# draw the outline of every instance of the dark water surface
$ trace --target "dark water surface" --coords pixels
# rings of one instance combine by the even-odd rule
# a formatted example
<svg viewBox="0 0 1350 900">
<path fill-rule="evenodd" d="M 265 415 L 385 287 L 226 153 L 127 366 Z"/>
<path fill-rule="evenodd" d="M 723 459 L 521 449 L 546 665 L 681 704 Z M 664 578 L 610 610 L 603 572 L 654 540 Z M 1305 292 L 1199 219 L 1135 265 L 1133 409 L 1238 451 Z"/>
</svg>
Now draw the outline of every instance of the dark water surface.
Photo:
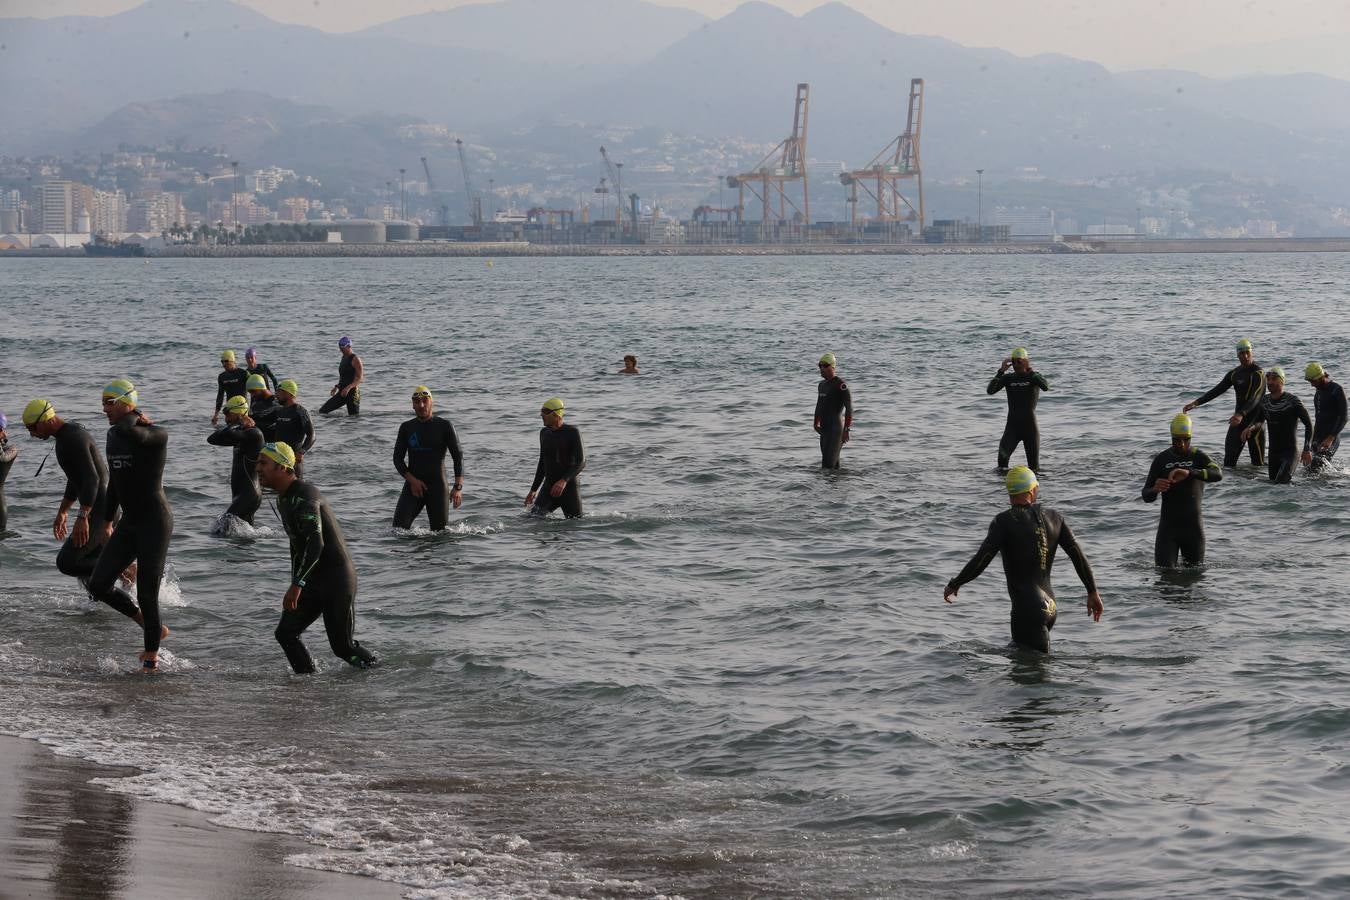
<svg viewBox="0 0 1350 900">
<path fill-rule="evenodd" d="M 224 825 L 298 835 L 313 847 L 294 863 L 399 881 L 416 897 L 885 896 L 1330 896 L 1350 894 L 1345 807 L 1350 796 L 1346 474 L 1275 487 L 1248 464 L 1206 491 L 1210 563 L 1200 572 L 1166 573 L 1151 566 L 1156 509 L 1137 500 L 1151 455 L 1165 447 L 1168 419 L 1230 367 L 1234 339 L 1252 338 L 1259 361 L 1297 372 L 1312 358 L 1345 375 L 1350 258 L 1332 255 L 1246 256 L 498 260 L 0 261 L 0 401 L 22 454 L 9 478 L 10 532 L 0 544 L 0 731 L 36 737 L 67 753 L 145 773 L 109 781 L 114 790 L 205 810 Z M 338 511 L 360 575 L 358 634 L 386 664 L 360 673 L 331 659 L 320 627 L 308 636 L 323 673 L 294 678 L 272 636 L 287 575 L 285 537 L 265 504 L 256 535 L 219 537 L 210 528 L 227 504 L 228 453 L 206 445 L 219 350 L 257 344 L 279 377 L 295 377 L 311 411 L 328 395 L 342 333 L 352 336 L 369 372 L 362 416 L 321 420 L 309 473 Z M 175 631 L 163 677 L 129 678 L 139 632 L 56 572 L 50 526 L 62 486 L 58 468 L 16 422 L 25 401 L 41 395 L 100 435 L 99 387 L 122 374 L 137 381 L 145 411 L 172 431 L 166 481 L 176 517 L 164 618 Z M 1007 653 L 1007 601 L 997 564 L 947 607 L 940 594 L 1006 501 L 992 467 L 1006 404 L 983 390 L 1000 358 L 1024 343 L 1053 388 L 1041 401 L 1043 499 L 1066 514 L 1095 567 L 1107 614 L 1094 626 L 1068 561 L 1056 567 L 1061 616 L 1049 657 Z M 466 446 L 466 502 L 446 535 L 389 528 L 400 483 L 389 456 L 415 384 L 428 383 Z M 588 447 L 584 521 L 530 520 L 520 507 L 534 469 L 540 400 L 561 394 Z M 858 425 L 839 474 L 821 474 L 810 424 L 819 354 L 833 349 L 857 400 Z M 1197 411 L 1197 447 L 1220 453 L 1230 397 Z M 612 376 L 627 350 L 639 355 L 643 378 Z"/>
</svg>

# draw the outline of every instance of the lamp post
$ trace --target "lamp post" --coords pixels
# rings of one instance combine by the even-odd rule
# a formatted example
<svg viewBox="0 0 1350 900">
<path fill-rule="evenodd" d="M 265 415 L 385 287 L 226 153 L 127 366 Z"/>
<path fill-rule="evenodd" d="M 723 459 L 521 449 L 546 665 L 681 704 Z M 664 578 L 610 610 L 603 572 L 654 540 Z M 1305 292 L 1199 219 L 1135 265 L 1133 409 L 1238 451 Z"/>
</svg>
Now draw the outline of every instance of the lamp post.
<svg viewBox="0 0 1350 900">
<path fill-rule="evenodd" d="M 237 201 L 239 189 L 238 176 L 238 171 L 239 161 L 235 160 L 230 163 L 233 171 L 232 192 L 232 213 L 233 225 L 237 230 L 238 226 Z"/>
<path fill-rule="evenodd" d="M 983 242 L 982 200 L 982 177 L 984 168 L 976 169 L 977 175 L 977 210 L 978 224 L 977 229 L 977 242 Z"/>
<path fill-rule="evenodd" d="M 400 182 L 400 219 L 406 221 L 406 203 L 405 180 L 406 168 L 399 168 Z"/>
</svg>

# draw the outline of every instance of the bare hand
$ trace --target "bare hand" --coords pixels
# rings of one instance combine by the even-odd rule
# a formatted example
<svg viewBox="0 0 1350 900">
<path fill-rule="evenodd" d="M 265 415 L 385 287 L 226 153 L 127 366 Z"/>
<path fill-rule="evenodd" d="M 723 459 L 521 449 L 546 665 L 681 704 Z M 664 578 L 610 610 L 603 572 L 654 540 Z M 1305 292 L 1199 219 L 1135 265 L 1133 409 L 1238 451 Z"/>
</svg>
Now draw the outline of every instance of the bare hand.
<svg viewBox="0 0 1350 900">
<path fill-rule="evenodd" d="M 218 425 L 220 415 L 218 411 L 211 417 L 211 423 L 214 427 Z"/>
<path fill-rule="evenodd" d="M 60 510 L 53 521 L 52 530 L 55 539 L 60 540 L 64 540 L 68 534 L 67 523 L 67 513 Z"/>
<path fill-rule="evenodd" d="M 1305 465 L 1310 465 L 1313 459 L 1313 455 L 1310 450 L 1304 450 L 1301 454 L 1301 462 Z"/>
<path fill-rule="evenodd" d="M 531 506 L 534 502 L 536 497 L 536 492 L 532 491 L 527 494 L 523 505 L 527 507 Z"/>
<path fill-rule="evenodd" d="M 78 517 L 73 530 L 72 539 L 72 543 L 77 548 L 83 548 L 89 539 L 89 527 L 87 518 L 83 516 Z"/>
<path fill-rule="evenodd" d="M 1248 441 L 1254 429 L 1254 425 L 1253 427 L 1244 428 L 1240 435 L 1241 440 L 1244 442 Z"/>
<path fill-rule="evenodd" d="M 1000 372 L 1004 372 L 1012 365 L 1012 361 L 1011 357 L 1006 357 L 1001 361 L 1000 366 Z"/>
<path fill-rule="evenodd" d="M 302 589 L 298 586 L 292 584 L 288 589 L 283 598 L 283 611 L 293 611 L 297 608 Z"/>
<path fill-rule="evenodd" d="M 426 483 L 422 480 L 409 473 L 404 477 L 414 497 L 421 498 L 426 490 Z"/>
<path fill-rule="evenodd" d="M 851 429 L 845 429 L 842 436 L 842 443 L 848 443 L 851 438 Z"/>
<path fill-rule="evenodd" d="M 821 433 L 822 429 L 821 422 L 819 418 L 815 418 L 813 422 L 813 429 L 817 434 Z"/>
<path fill-rule="evenodd" d="M 1328 436 L 1321 441 L 1319 449 L 1324 451 L 1330 448 L 1335 439 L 1335 436 Z"/>
<path fill-rule="evenodd" d="M 458 489 L 452 489 L 451 496 L 452 507 L 455 509 L 460 509 L 462 502 L 462 490 Z"/>
<path fill-rule="evenodd" d="M 113 532 L 114 526 L 112 522 L 104 522 L 101 527 L 102 539 L 105 543 L 110 538 Z"/>
<path fill-rule="evenodd" d="M 1182 413 L 1188 413 L 1196 408 L 1197 404 L 1193 402 L 1185 404 L 1182 409 Z"/>
<path fill-rule="evenodd" d="M 338 386 L 336 385 L 331 389 L 330 390 L 330 397 L 336 395 L 338 390 Z"/>
<path fill-rule="evenodd" d="M 1240 425 L 1243 420 L 1243 416 L 1240 414 L 1236 414 L 1229 418 L 1229 422 L 1230 426 L 1235 426 Z"/>
<path fill-rule="evenodd" d="M 1094 591 L 1088 594 L 1086 605 L 1087 609 L 1093 618 L 1094 622 L 1099 621 L 1104 611 L 1104 606 L 1098 592 Z"/>
<path fill-rule="evenodd" d="M 1155 480 L 1153 488 L 1157 493 L 1164 493 L 1168 491 L 1172 485 L 1173 482 L 1167 478 L 1160 478 Z"/>
<path fill-rule="evenodd" d="M 550 496 L 556 498 L 561 496 L 567 485 L 567 481 L 564 479 L 559 479 L 550 487 Z"/>
<path fill-rule="evenodd" d="M 958 595 L 959 588 L 948 585 L 944 590 L 943 597 L 945 602 L 952 603 L 954 598 Z"/>
<path fill-rule="evenodd" d="M 1172 470 L 1168 476 L 1169 481 L 1173 483 L 1178 483 L 1190 477 L 1191 471 L 1187 469 L 1178 468 Z"/>
<path fill-rule="evenodd" d="M 153 424 L 152 420 L 147 415 L 138 409 L 136 412 L 138 418 L 136 424 L 139 426 L 148 426 Z"/>
</svg>

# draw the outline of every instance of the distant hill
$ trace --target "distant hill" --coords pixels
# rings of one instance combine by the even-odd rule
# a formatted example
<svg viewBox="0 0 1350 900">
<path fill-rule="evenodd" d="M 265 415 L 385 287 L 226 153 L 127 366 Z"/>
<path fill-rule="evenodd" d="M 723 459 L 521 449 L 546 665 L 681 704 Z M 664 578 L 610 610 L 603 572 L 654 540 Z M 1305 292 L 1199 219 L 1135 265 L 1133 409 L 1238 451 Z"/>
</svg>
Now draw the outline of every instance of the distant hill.
<svg viewBox="0 0 1350 900">
<path fill-rule="evenodd" d="M 694 11 L 633 0 L 505 0 L 499 3 L 479 3 L 446 10 L 405 17 L 366 29 L 362 35 L 401 39 L 416 43 L 496 52 L 527 64 L 591 62 L 612 65 L 644 62 L 709 21 L 707 17 Z"/>
</svg>

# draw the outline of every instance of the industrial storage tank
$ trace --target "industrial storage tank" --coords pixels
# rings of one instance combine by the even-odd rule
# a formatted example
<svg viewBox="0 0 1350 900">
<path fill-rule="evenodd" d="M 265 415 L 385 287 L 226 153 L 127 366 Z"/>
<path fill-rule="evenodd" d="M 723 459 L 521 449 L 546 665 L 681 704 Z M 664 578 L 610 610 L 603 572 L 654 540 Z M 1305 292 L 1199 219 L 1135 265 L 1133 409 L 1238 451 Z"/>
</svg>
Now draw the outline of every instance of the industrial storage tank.
<svg viewBox="0 0 1350 900">
<path fill-rule="evenodd" d="M 385 235 L 387 241 L 419 241 L 419 227 L 416 223 L 404 221 L 392 221 L 385 223 Z"/>
<path fill-rule="evenodd" d="M 326 224 L 327 231 L 338 232 L 341 236 L 343 243 L 383 243 L 387 240 L 385 223 L 381 221 L 365 219 L 352 219 L 348 220 L 339 220 Z"/>
</svg>

